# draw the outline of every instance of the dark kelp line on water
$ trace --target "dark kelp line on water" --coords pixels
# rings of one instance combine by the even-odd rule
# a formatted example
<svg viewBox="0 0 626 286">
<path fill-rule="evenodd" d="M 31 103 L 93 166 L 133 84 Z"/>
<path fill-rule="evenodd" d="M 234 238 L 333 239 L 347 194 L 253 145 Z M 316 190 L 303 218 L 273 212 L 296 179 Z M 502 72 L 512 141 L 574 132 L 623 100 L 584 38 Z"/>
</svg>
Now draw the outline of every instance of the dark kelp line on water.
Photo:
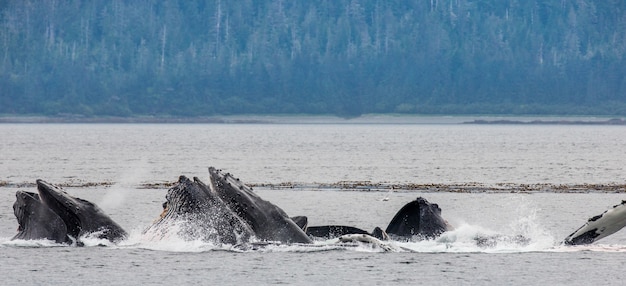
<svg viewBox="0 0 626 286">
<path fill-rule="evenodd" d="M 361 181 L 341 181 L 333 183 L 303 183 L 293 182 L 271 183 L 248 183 L 250 187 L 263 189 L 286 190 L 298 191 L 303 190 L 328 191 L 386 192 L 438 192 L 461 193 L 626 193 L 626 184 L 609 183 L 605 184 L 560 184 L 540 183 L 530 184 L 508 183 L 485 184 L 476 182 L 462 183 L 397 183 Z M 109 188 L 115 186 L 115 182 L 106 181 L 100 182 L 87 182 L 75 180 L 72 180 L 55 184 L 64 188 Z M 159 182 L 143 182 L 128 188 L 147 189 L 168 189 L 175 185 L 177 181 L 161 181 Z M 0 181 L 0 188 L 31 188 L 36 186 L 36 182 L 16 182 Z"/>
<path fill-rule="evenodd" d="M 595 193 L 626 193 L 626 184 L 551 184 L 547 183 L 529 184 L 508 183 L 486 184 L 471 182 L 473 183 L 460 183 L 456 184 L 436 183 L 423 184 L 409 183 L 399 184 L 393 183 L 351 182 L 343 181 L 329 184 L 311 184 L 291 183 L 269 184 L 251 184 L 251 186 L 261 187 L 273 189 L 318 190 L 362 191 L 363 192 L 410 192 L 414 191 L 419 192 L 441 192 L 464 193 Z"/>
</svg>

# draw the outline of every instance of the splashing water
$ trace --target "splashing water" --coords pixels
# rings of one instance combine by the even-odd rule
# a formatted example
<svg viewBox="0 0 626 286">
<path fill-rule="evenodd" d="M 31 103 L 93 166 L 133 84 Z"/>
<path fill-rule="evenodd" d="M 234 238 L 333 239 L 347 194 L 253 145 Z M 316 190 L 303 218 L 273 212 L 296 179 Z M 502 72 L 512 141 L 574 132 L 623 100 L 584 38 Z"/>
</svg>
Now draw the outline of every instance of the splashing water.
<svg viewBox="0 0 626 286">
<path fill-rule="evenodd" d="M 97 203 L 102 209 L 108 211 L 116 209 L 122 206 L 126 200 L 129 194 L 128 190 L 137 186 L 149 173 L 149 163 L 143 158 L 136 161 L 125 169 L 120 172 L 119 177 L 116 181 L 116 183 L 110 187 L 102 198 L 101 201 Z"/>
<path fill-rule="evenodd" d="M 6 247 L 14 247 L 33 248 L 56 247 L 67 246 L 63 244 L 59 244 L 52 240 L 43 239 L 39 240 L 23 240 L 19 239 L 15 240 L 9 240 L 12 238 L 5 237 L 7 238 L 2 237 L 4 238 L 0 238 L 0 245 Z"/>
<path fill-rule="evenodd" d="M 509 253 L 519 252 L 546 251 L 552 249 L 559 244 L 543 227 L 537 216 L 537 209 L 529 206 L 524 199 L 515 202 L 517 206 L 514 211 L 516 218 L 501 230 L 493 230 L 481 226 L 469 224 L 464 222 L 454 229 L 443 233 L 439 238 L 432 240 L 428 240 L 404 242 L 398 242 L 401 248 L 416 252 L 448 252 L 452 253 L 461 252 Z"/>
<path fill-rule="evenodd" d="M 539 250 L 545 250 L 551 248 L 560 243 L 557 239 L 550 234 L 545 228 L 543 228 L 540 220 L 537 216 L 537 209 L 529 207 L 525 200 L 522 200 L 522 203 L 518 205 L 517 212 L 518 218 L 509 225 L 509 232 L 526 237 L 530 239 L 528 245 L 524 248 L 530 251 Z"/>
</svg>

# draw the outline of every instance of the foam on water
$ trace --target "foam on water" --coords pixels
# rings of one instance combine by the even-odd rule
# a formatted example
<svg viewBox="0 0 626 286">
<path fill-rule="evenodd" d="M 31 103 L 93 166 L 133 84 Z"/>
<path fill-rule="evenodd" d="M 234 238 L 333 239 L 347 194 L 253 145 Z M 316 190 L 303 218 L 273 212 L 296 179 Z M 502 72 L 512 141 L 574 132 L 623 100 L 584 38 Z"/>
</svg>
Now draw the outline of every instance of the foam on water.
<svg viewBox="0 0 626 286">
<path fill-rule="evenodd" d="M 554 238 L 537 233 L 501 233 L 478 226 L 464 224 L 455 229 L 444 233 L 438 239 L 404 242 L 395 242 L 403 248 L 415 252 L 432 252 L 436 253 L 440 252 L 453 253 L 473 252 L 496 253 L 506 253 L 521 252 L 544 251 L 554 247 Z"/>
<path fill-rule="evenodd" d="M 115 243 L 103 238 L 100 238 L 104 235 L 104 231 L 98 231 L 96 232 L 89 233 L 82 235 L 79 239 L 79 241 L 85 246 L 89 247 L 94 246 L 113 246 L 116 244 Z"/>
<path fill-rule="evenodd" d="M 578 252 L 582 251 L 603 252 L 614 252 L 621 253 L 626 252 L 626 245 L 616 245 L 598 244 L 575 246 L 564 246 L 549 236 L 540 236 L 530 237 L 528 242 L 509 239 L 511 236 L 496 233 L 481 227 L 464 224 L 456 229 L 445 233 L 437 239 L 413 241 L 383 241 L 381 245 L 362 242 L 353 242 L 345 243 L 335 239 L 317 241 L 312 244 L 287 244 L 260 242 L 256 241 L 240 245 L 221 244 L 199 240 L 187 240 L 176 235 L 169 236 L 159 240 L 154 240 L 147 238 L 139 231 L 132 231 L 127 239 L 115 244 L 107 240 L 96 238 L 96 234 L 87 235 L 80 238 L 85 247 L 99 247 L 122 248 L 127 249 L 131 248 L 170 252 L 196 253 L 214 251 L 247 252 L 274 253 L 305 253 L 335 251 L 346 251 L 376 253 L 391 252 L 448 253 L 493 253 L 548 252 Z M 64 244 L 59 244 L 49 240 L 12 240 L 8 237 L 1 237 L 0 242 L 0 247 L 33 248 L 70 247 Z M 476 238 L 490 235 L 496 237 L 493 244 L 478 246 Z"/>
<path fill-rule="evenodd" d="M 45 239 L 39 240 L 23 240 L 19 239 L 15 240 L 10 240 L 12 239 L 8 237 L 0 238 L 0 246 L 9 247 L 13 247 L 20 248 L 18 247 L 29 248 L 34 248 L 55 247 L 59 247 L 68 246 L 63 244 L 59 244 L 54 241 Z"/>
<path fill-rule="evenodd" d="M 222 245 L 218 245 L 210 242 L 206 242 L 199 239 L 192 240 L 178 235 L 180 228 L 180 224 L 172 223 L 168 225 L 167 231 L 162 231 L 158 232 L 152 231 L 144 232 L 141 228 L 136 228 L 130 231 L 128 238 L 119 244 L 120 247 L 131 248 L 138 248 L 162 251 L 177 252 L 201 252 L 213 250 L 225 247 Z"/>
<path fill-rule="evenodd" d="M 333 251 L 378 252 L 411 252 L 434 253 L 462 253 L 466 252 L 505 253 L 541 251 L 552 251 L 558 244 L 553 237 L 547 234 L 535 223 L 532 217 L 523 217 L 518 221 L 512 223 L 512 232 L 504 233 L 491 230 L 475 225 L 463 224 L 451 231 L 446 232 L 436 239 L 431 240 L 397 241 L 383 241 L 381 245 L 363 242 L 341 242 L 337 239 L 316 241 L 312 244 L 285 244 L 255 241 L 238 245 L 233 245 L 214 243 L 201 240 L 190 240 L 180 236 L 175 224 L 171 229 L 165 233 L 145 233 L 138 229 L 131 231 L 128 239 L 120 243 L 119 247 L 132 247 L 163 251 L 180 252 L 200 252 L 218 250 L 252 252 L 310 252 Z M 485 237 L 491 239 L 482 245 L 478 244 L 478 239 Z"/>
</svg>

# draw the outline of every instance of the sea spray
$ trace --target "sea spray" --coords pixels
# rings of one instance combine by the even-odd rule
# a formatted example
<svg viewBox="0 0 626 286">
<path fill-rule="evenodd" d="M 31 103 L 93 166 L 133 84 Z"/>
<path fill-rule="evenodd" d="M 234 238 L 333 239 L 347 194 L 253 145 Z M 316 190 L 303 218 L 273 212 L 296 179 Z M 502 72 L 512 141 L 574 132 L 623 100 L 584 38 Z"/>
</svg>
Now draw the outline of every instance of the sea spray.
<svg viewBox="0 0 626 286">
<path fill-rule="evenodd" d="M 506 231 L 510 233 L 528 238 L 529 242 L 525 248 L 528 250 L 533 250 L 540 251 L 553 247 L 558 243 L 554 237 L 544 228 L 541 220 L 537 215 L 538 211 L 540 211 L 533 203 L 532 207 L 523 196 L 517 202 L 517 206 L 515 209 L 516 219 L 510 223 Z"/>
<path fill-rule="evenodd" d="M 146 177 L 149 172 L 149 165 L 145 159 L 142 159 L 135 161 L 125 168 L 119 173 L 119 180 L 108 189 L 98 204 L 102 209 L 109 211 L 119 208 L 126 202 L 128 195 L 128 191 L 135 188 Z"/>
</svg>

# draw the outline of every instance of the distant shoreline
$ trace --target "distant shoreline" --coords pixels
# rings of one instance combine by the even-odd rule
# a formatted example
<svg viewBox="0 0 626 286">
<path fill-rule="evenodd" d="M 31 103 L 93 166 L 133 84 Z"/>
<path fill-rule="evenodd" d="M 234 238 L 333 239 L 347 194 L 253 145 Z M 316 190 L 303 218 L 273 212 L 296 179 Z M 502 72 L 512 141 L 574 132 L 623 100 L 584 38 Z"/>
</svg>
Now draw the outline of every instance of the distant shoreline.
<svg viewBox="0 0 626 286">
<path fill-rule="evenodd" d="M 495 125 L 499 124 L 526 125 L 626 125 L 626 120 L 619 118 L 614 118 L 612 119 L 604 120 L 600 121 L 590 120 L 534 120 L 530 121 L 512 120 L 489 120 L 477 119 L 473 121 L 465 122 L 463 124 L 484 124 Z"/>
<path fill-rule="evenodd" d="M 92 117 L 70 116 L 49 117 L 43 116 L 8 116 L 4 117 L 0 117 L 0 123 L 20 123 L 31 124 L 60 123 L 83 123 L 88 124 L 95 123 L 128 123 L 132 124 L 137 123 L 141 124 L 148 123 L 160 124 L 163 123 L 231 123 L 266 123 L 261 121 L 250 119 L 251 120 L 240 119 L 228 120 L 218 117 Z"/>
<path fill-rule="evenodd" d="M 526 116 L 456 115 L 411 115 L 389 114 L 369 114 L 352 118 L 345 118 L 328 115 L 238 115 L 195 117 L 166 117 L 152 116 L 118 117 L 103 116 L 89 117 L 76 115 L 58 116 L 18 116 L 10 115 L 0 116 L 0 124 L 465 124 L 488 125 L 613 125 L 626 125 L 626 120 L 622 118 L 615 118 L 584 116 Z"/>
</svg>

